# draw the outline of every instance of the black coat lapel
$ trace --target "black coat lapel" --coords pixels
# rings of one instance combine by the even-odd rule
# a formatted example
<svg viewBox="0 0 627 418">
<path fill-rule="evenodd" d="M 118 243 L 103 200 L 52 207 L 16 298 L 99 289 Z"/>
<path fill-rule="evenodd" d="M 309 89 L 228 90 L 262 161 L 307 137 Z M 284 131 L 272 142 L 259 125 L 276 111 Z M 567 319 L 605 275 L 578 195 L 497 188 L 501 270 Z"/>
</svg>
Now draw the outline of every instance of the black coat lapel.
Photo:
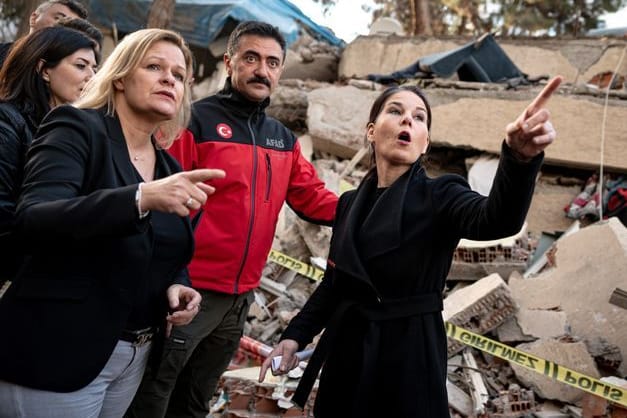
<svg viewBox="0 0 627 418">
<path fill-rule="evenodd" d="M 409 170 L 400 177 L 386 190 L 381 195 L 360 227 L 360 235 L 362 240 L 368 244 L 363 247 L 362 257 L 366 260 L 398 248 L 402 243 L 403 216 L 406 197 L 411 179 L 419 165 L 415 163 Z"/>
<path fill-rule="evenodd" d="M 375 192 L 376 186 L 376 176 L 367 176 L 361 183 L 355 193 L 351 200 L 347 202 L 348 208 L 345 214 L 340 221 L 334 228 L 334 242 L 330 252 L 330 256 L 334 257 L 335 266 L 339 270 L 368 282 L 372 282 L 366 271 L 357 248 L 356 241 L 356 235 L 359 229 L 360 211 L 367 202 L 369 194 Z"/>
<path fill-rule="evenodd" d="M 117 116 L 106 115 L 103 110 L 102 116 L 104 121 L 108 136 L 111 141 L 111 148 L 113 163 L 117 173 L 121 180 L 121 184 L 131 184 L 138 183 L 138 178 L 130 160 L 127 146 L 123 132 Z"/>
</svg>

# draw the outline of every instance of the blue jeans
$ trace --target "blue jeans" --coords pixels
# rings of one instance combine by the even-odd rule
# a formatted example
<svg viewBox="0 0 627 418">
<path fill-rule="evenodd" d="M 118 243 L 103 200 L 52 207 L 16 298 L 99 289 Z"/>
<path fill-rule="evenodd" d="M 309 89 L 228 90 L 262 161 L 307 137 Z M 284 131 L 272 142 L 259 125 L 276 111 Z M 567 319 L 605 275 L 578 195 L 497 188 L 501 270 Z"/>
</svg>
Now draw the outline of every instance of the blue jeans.
<svg viewBox="0 0 627 418">
<path fill-rule="evenodd" d="M 85 387 L 75 392 L 63 393 L 39 390 L 17 385 L 0 380 L 0 418 L 121 418 L 131 402 L 140 382 L 148 361 L 151 343 L 135 348 L 130 342 L 119 341 L 105 366 L 98 376 Z"/>
</svg>

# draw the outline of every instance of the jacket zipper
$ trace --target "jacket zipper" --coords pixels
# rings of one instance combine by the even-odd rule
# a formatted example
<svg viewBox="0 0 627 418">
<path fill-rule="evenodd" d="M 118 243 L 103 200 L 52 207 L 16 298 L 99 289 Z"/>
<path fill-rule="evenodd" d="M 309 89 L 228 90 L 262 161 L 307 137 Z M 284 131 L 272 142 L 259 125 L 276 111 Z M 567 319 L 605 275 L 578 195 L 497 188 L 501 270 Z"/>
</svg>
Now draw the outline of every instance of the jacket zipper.
<svg viewBox="0 0 627 418">
<path fill-rule="evenodd" d="M 270 155 L 266 152 L 265 156 L 267 172 L 266 181 L 266 185 L 265 202 L 269 201 L 270 197 L 270 193 L 272 181 L 272 169 Z"/>
<path fill-rule="evenodd" d="M 238 294 L 239 282 L 246 262 L 249 249 L 252 232 L 255 209 L 256 179 L 257 179 L 256 173 L 258 164 L 258 158 L 256 148 L 256 140 L 254 132 L 252 128 L 252 119 L 256 112 L 248 116 L 247 125 L 251 136 L 253 157 L 253 163 L 251 185 L 251 209 L 249 219 L 248 228 L 245 245 L 240 266 L 237 273 L 234 285 L 234 294 Z"/>
</svg>

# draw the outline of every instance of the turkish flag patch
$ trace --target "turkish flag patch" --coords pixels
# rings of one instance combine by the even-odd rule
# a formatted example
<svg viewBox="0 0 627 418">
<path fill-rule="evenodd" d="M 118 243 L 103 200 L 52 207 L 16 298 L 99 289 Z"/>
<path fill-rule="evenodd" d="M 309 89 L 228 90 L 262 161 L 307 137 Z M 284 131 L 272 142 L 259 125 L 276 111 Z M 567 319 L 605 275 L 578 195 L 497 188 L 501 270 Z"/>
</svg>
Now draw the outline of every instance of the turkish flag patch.
<svg viewBox="0 0 627 418">
<path fill-rule="evenodd" d="M 216 127 L 216 131 L 218 135 L 225 139 L 229 139 L 232 137 L 233 131 L 232 133 L 232 128 L 228 125 L 224 123 L 219 123 Z"/>
</svg>

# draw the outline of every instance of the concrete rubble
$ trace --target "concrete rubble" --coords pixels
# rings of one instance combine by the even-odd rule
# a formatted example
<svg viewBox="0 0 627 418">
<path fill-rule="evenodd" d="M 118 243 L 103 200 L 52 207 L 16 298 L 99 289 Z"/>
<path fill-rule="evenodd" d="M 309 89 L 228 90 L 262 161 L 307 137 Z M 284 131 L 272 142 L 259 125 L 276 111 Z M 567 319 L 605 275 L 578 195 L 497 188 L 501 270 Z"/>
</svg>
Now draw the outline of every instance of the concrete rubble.
<svg viewBox="0 0 627 418">
<path fill-rule="evenodd" d="M 627 135 L 624 124 L 627 113 L 627 87 L 609 91 L 606 107 L 605 92 L 598 85 L 604 72 L 613 71 L 627 76 L 627 61 L 616 67 L 627 40 L 606 38 L 600 39 L 497 39 L 511 60 L 533 80 L 562 73 L 566 81 L 549 105 L 560 138 L 547 151 L 525 227 L 515 236 L 491 242 L 460 241 L 445 292 L 443 317 L 452 324 L 589 376 L 623 387 L 627 373 L 627 283 L 627 230 L 617 218 L 595 222 L 587 218 L 574 222 L 565 216 L 564 208 L 582 191 L 588 177 L 599 170 L 602 125 L 605 171 L 617 174 L 627 174 Z M 384 86 L 366 80 L 368 73 L 386 74 L 407 66 L 422 56 L 453 49 L 469 41 L 461 38 L 409 38 L 391 34 L 358 37 L 341 52 L 306 38 L 289 50 L 286 72 L 267 112 L 298 133 L 305 157 L 312 161 L 327 186 L 338 193 L 357 185 L 366 172 L 366 157 L 360 153 L 369 106 Z M 625 407 L 448 338 L 449 374 L 447 383 L 451 417 L 627 417 Z M 453 79 L 416 80 L 425 90 L 433 107 L 432 149 L 427 171 L 433 177 L 449 171 L 466 176 L 476 189 L 489 190 L 493 169 L 488 162 L 498 156 L 504 126 L 516 117 L 542 86 L 520 85 L 513 89 L 501 84 L 459 82 Z M 315 390 L 304 410 L 295 409 L 288 400 L 298 381 L 298 372 L 287 378 L 270 377 L 262 384 L 257 383 L 258 367 L 264 355 L 242 347 L 219 384 L 221 390 L 214 399 L 212 417 L 311 417 Z M 314 290 L 318 282 L 268 261 L 245 330 L 245 336 L 269 348 L 277 343 L 282 331 Z M 323 270 L 332 229 L 306 223 L 287 207 L 281 212 L 273 249 Z M 535 254 L 543 232 L 557 237 Z M 469 361 L 475 373 L 465 372 Z"/>
</svg>

